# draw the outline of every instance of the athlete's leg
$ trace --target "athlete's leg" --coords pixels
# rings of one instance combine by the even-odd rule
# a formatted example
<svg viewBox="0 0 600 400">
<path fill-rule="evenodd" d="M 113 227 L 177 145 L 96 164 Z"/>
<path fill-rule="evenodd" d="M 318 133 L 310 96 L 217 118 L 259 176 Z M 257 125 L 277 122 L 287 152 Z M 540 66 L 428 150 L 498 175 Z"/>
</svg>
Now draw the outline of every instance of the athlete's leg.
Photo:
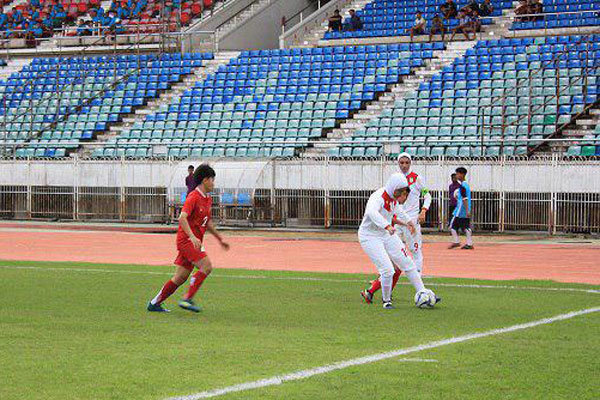
<svg viewBox="0 0 600 400">
<path fill-rule="evenodd" d="M 413 261 L 410 257 L 404 245 L 398 236 L 394 235 L 386 239 L 384 242 L 385 249 L 390 258 L 396 265 L 400 267 L 416 290 L 417 292 L 425 288 L 420 275 Z"/>
<path fill-rule="evenodd" d="M 193 274 L 191 279 L 189 288 L 187 292 L 184 296 L 184 300 L 191 300 L 197 292 L 201 286 L 204 281 L 212 271 L 212 264 L 208 256 L 207 256 L 194 263 L 194 266 L 198 269 L 196 273 Z"/>
<path fill-rule="evenodd" d="M 360 241 L 361 246 L 366 253 L 377 268 L 380 275 L 382 291 L 382 299 L 384 303 L 390 302 L 394 269 L 390 258 L 386 252 L 383 240 L 376 238 L 368 238 Z"/>
<path fill-rule="evenodd" d="M 158 293 L 150 302 L 153 305 L 159 305 L 167 299 L 171 295 L 176 291 L 179 286 L 185 283 L 191 272 L 191 268 L 185 267 L 180 265 L 176 265 L 176 270 L 172 278 L 167 281 L 162 288 Z"/>
</svg>

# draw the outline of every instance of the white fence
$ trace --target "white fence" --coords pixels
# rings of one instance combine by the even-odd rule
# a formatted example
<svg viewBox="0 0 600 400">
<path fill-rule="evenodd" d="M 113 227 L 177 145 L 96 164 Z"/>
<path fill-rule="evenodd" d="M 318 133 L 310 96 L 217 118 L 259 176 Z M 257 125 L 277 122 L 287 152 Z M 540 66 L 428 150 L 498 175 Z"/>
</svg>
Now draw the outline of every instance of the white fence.
<svg viewBox="0 0 600 400">
<path fill-rule="evenodd" d="M 449 176 L 457 166 L 465 166 L 469 172 L 467 177 L 473 190 L 474 208 L 474 222 L 477 229 L 493 231 L 520 230 L 559 232 L 600 233 L 600 160 L 567 159 L 555 157 L 522 159 L 505 157 L 485 160 L 440 158 L 414 161 L 414 170 L 424 177 L 435 199 L 428 215 L 427 226 L 443 230 L 447 222 Z M 0 161 L 0 218 L 49 218 L 75 220 L 108 220 L 154 222 L 169 222 L 175 217 L 185 191 L 184 182 L 188 165 L 199 165 L 199 160 L 174 161 L 94 160 L 72 160 L 64 161 Z M 387 177 L 398 169 L 394 160 L 382 158 L 361 160 L 319 159 L 302 158 L 275 160 L 208 160 L 217 171 L 217 190 L 215 194 L 215 217 L 223 223 L 326 227 L 356 227 L 360 221 L 366 200 L 371 192 L 381 186 Z"/>
</svg>

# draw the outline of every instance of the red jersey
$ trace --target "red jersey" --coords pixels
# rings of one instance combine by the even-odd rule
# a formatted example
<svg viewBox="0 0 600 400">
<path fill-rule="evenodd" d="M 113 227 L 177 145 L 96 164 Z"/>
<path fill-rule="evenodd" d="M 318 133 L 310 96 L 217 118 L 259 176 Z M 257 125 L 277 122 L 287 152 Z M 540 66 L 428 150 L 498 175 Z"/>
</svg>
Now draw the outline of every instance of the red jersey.
<svg viewBox="0 0 600 400">
<path fill-rule="evenodd" d="M 210 195 L 204 194 L 197 188 L 191 192 L 187 197 L 183 207 L 182 212 L 187 213 L 188 217 L 187 219 L 191 229 L 194 234 L 199 240 L 203 241 L 207 225 L 211 218 L 211 213 L 212 199 Z M 183 244 L 189 241 L 189 238 L 180 225 L 177 234 L 177 244 Z"/>
</svg>

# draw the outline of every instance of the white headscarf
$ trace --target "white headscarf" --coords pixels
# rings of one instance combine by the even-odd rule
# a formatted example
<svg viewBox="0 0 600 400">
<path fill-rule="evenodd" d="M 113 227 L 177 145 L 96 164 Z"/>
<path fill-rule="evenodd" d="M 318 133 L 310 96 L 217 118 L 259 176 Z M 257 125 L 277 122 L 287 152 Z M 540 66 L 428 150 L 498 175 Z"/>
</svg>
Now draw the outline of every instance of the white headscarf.
<svg viewBox="0 0 600 400">
<path fill-rule="evenodd" d="M 411 161 L 411 165 L 405 175 L 407 175 L 411 173 L 412 169 L 412 157 L 409 153 L 405 152 L 401 153 L 400 153 L 397 160 L 399 162 L 401 158 L 407 158 Z"/>
<path fill-rule="evenodd" d="M 406 178 L 403 173 L 396 173 L 391 175 L 387 182 L 385 187 L 385 191 L 390 197 L 394 198 L 394 193 L 397 189 L 401 189 L 409 186 Z"/>
</svg>

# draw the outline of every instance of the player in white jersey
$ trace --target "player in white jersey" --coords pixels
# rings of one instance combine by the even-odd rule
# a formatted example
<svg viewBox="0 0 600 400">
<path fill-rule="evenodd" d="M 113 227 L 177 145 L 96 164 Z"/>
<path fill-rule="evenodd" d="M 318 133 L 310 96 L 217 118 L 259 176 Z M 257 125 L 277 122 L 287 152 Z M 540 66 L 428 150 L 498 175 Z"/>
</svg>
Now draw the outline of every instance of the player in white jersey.
<svg viewBox="0 0 600 400">
<path fill-rule="evenodd" d="M 370 197 L 367 204 L 362 222 L 358 231 L 359 241 L 363 249 L 376 266 L 379 273 L 381 282 L 383 307 L 387 309 L 392 309 L 391 294 L 393 287 L 393 281 L 396 274 L 394 265 L 398 266 L 406 275 L 417 291 L 423 290 L 424 286 L 419 272 L 400 238 L 396 233 L 395 224 L 410 224 L 409 218 L 400 205 L 406 201 L 411 190 L 403 173 L 396 173 L 389 178 L 385 187 L 374 192 Z"/>
<path fill-rule="evenodd" d="M 425 222 L 427 212 L 431 205 L 432 197 L 428 190 L 422 177 L 413 171 L 411 167 L 412 159 L 410 154 L 404 152 L 399 155 L 398 160 L 398 164 L 401 171 L 406 177 L 411 190 L 408 200 L 403 204 L 403 208 L 407 214 L 410 220 L 415 225 L 415 231 L 411 234 L 406 225 L 400 227 L 399 232 L 403 237 L 403 239 L 410 251 L 419 272 L 422 273 L 423 265 L 422 240 L 421 224 Z M 420 200 L 423 196 L 423 205 L 420 207 Z"/>
<path fill-rule="evenodd" d="M 425 220 L 427 212 L 431 205 L 432 197 L 427 188 L 422 178 L 411 169 L 412 158 L 410 154 L 404 152 L 399 155 L 398 160 L 398 164 L 401 171 L 405 176 L 408 184 L 411 189 L 408 198 L 402 206 L 408 217 L 409 224 L 399 224 L 397 231 L 411 253 L 414 262 L 419 273 L 422 273 L 423 264 L 422 241 L 421 225 Z M 373 295 L 381 288 L 380 278 L 371 282 L 371 286 L 360 293 L 366 303 L 371 303 Z M 393 286 L 395 286 L 400 274 L 400 269 L 396 269 L 396 272 L 393 278 Z M 422 195 L 423 197 L 423 207 L 420 206 L 420 201 Z"/>
</svg>

